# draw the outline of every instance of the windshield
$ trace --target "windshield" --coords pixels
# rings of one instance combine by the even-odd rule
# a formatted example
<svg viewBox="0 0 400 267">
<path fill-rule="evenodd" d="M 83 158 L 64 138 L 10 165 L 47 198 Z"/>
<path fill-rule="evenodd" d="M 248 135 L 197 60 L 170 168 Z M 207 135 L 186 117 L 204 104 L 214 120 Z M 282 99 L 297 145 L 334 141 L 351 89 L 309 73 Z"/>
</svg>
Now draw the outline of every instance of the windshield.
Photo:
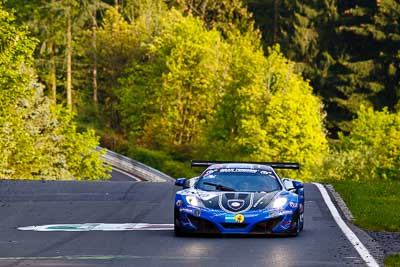
<svg viewBox="0 0 400 267">
<path fill-rule="evenodd" d="M 233 168 L 231 169 L 218 169 L 206 171 L 200 178 L 196 186 L 197 189 L 208 191 L 228 191 L 251 192 L 270 192 L 282 189 L 273 171 L 250 169 L 241 169 Z"/>
</svg>

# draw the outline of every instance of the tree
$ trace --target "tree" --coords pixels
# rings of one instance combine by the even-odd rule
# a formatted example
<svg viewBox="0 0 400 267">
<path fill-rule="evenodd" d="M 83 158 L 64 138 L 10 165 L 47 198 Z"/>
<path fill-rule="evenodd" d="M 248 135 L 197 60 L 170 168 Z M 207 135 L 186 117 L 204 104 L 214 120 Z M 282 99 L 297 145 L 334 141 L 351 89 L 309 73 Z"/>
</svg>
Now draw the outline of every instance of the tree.
<svg viewBox="0 0 400 267">
<path fill-rule="evenodd" d="M 102 179 L 108 177 L 109 167 L 104 165 L 100 157 L 104 151 L 95 151 L 97 140 L 92 131 L 77 134 L 75 123 L 71 120 L 72 114 L 62 108 L 51 103 L 42 93 L 42 87 L 37 81 L 32 66 L 33 59 L 32 55 L 35 45 L 35 41 L 29 38 L 26 30 L 16 27 L 13 16 L 0 7 L 0 99 L 1 103 L 0 110 L 0 149 L 5 152 L 0 156 L 0 176 L 7 179 L 11 178 L 16 179 Z M 77 165 L 89 167 L 79 169 Z M 70 114 L 65 116 L 60 114 Z"/>
<path fill-rule="evenodd" d="M 314 95 L 312 86 L 294 71 L 294 64 L 283 57 L 283 56 L 277 47 L 269 50 L 268 63 L 269 74 L 274 82 L 271 85 L 270 89 L 272 93 L 271 99 L 265 109 L 267 120 L 265 124 L 265 132 L 259 150 L 256 154 L 258 159 L 262 160 L 264 158 L 271 161 L 298 161 L 301 165 L 301 173 L 303 179 L 310 179 L 313 173 L 322 165 L 323 159 L 327 154 L 328 150 L 328 146 L 324 124 L 324 120 L 325 116 L 321 99 Z"/>
<path fill-rule="evenodd" d="M 165 0 L 169 7 L 174 7 L 182 11 L 184 15 L 190 15 L 201 18 L 208 29 L 215 29 L 221 32 L 224 37 L 232 30 L 239 30 L 242 34 L 253 32 L 258 35 L 258 31 L 254 31 L 254 22 L 252 19 L 252 14 L 247 11 L 247 9 L 241 0 L 215 0 L 211 1 L 207 0 Z"/>
<path fill-rule="evenodd" d="M 143 50 L 140 47 L 141 42 L 145 42 L 151 36 L 151 32 L 137 26 L 126 21 L 120 13 L 111 6 L 104 13 L 102 22 L 96 31 L 96 49 L 95 54 L 97 61 L 97 80 L 99 85 L 98 90 L 98 100 L 100 113 L 105 114 L 100 120 L 100 124 L 105 127 L 114 129 L 118 132 L 122 131 L 120 116 L 117 109 L 118 101 L 116 90 L 118 86 L 118 80 L 126 75 L 124 72 L 132 62 L 141 58 Z M 93 56 L 94 52 L 88 38 L 83 38 L 83 46 L 86 47 L 85 58 L 89 61 Z M 85 102 L 80 107 L 81 112 L 88 108 Z M 84 117 L 91 114 L 83 112 Z M 92 32 L 87 32 L 87 36 L 91 36 Z"/>
<path fill-rule="evenodd" d="M 263 31 L 264 42 L 267 46 L 277 42 L 281 45 L 283 53 L 291 60 L 297 62 L 296 66 L 310 82 L 316 93 L 322 96 L 327 110 L 328 127 L 332 137 L 337 138 L 337 131 L 350 131 L 349 122 L 357 112 L 361 105 L 370 106 L 379 109 L 387 105 L 393 111 L 399 100 L 398 52 L 399 42 L 399 25 L 397 21 L 400 9 L 397 1 L 391 0 L 362 2 L 358 1 L 326 0 L 320 1 L 253 0 L 248 2 L 249 10 L 254 12 L 256 21 Z"/>
<path fill-rule="evenodd" d="M 121 103 L 120 107 L 124 124 L 131 129 L 132 136 L 137 142 L 150 148 L 158 148 L 175 151 L 184 150 L 195 150 L 203 140 L 206 126 L 213 116 L 213 110 L 217 96 L 225 79 L 221 79 L 225 66 L 224 52 L 226 48 L 222 42 L 217 31 L 207 31 L 200 20 L 191 16 L 183 17 L 176 11 L 170 11 L 164 18 L 159 35 L 154 38 L 153 42 L 146 46 L 146 51 L 142 60 L 133 62 L 132 67 L 128 70 L 127 78 L 121 80 L 122 86 L 119 94 Z"/>
<path fill-rule="evenodd" d="M 341 16 L 337 30 L 343 45 L 343 53 L 339 59 L 336 67 L 337 78 L 334 84 L 339 92 L 336 101 L 341 108 L 347 110 L 347 117 L 350 118 L 357 113 L 361 105 L 374 107 L 378 109 L 388 105 L 392 110 L 399 100 L 398 90 L 399 72 L 399 61 L 398 57 L 400 42 L 400 27 L 397 22 L 400 12 L 400 4 L 395 1 L 389 0 L 364 3 L 358 3 L 354 1 L 346 2 L 339 1 L 339 9 L 341 12 Z M 351 130 L 346 127 L 345 130 Z"/>
<path fill-rule="evenodd" d="M 278 47 L 269 50 L 269 54 L 266 59 L 262 57 L 263 52 L 259 49 L 254 51 L 245 53 L 243 50 L 252 46 L 248 43 L 240 43 L 240 49 L 236 53 L 240 61 L 230 63 L 233 69 L 239 68 L 233 77 L 238 77 L 239 72 L 241 78 L 231 79 L 234 83 L 240 81 L 232 86 L 233 91 L 227 91 L 220 108 L 217 112 L 216 128 L 212 129 L 211 147 L 209 156 L 216 155 L 228 160 L 281 161 L 298 161 L 302 166 L 302 175 L 303 179 L 311 178 L 312 171 L 322 165 L 322 160 L 327 152 L 327 142 L 323 123 L 324 117 L 323 108 L 321 100 L 312 94 L 312 88 L 294 70 L 294 64 L 283 57 Z M 230 51 L 236 51 L 231 47 Z"/>
<path fill-rule="evenodd" d="M 20 1 L 7 1 L 5 6 L 16 11 L 16 22 L 20 25 L 28 25 L 30 33 L 36 37 L 40 41 L 35 53 L 35 64 L 37 72 L 42 82 L 44 82 L 54 103 L 57 103 L 57 88 L 60 84 L 59 79 L 63 71 L 62 68 L 64 43 L 64 37 L 60 30 L 64 27 L 65 22 L 60 15 L 60 3 L 53 1 L 29 1 L 24 0 Z"/>
<path fill-rule="evenodd" d="M 84 91 L 87 74 L 79 75 L 87 68 L 92 68 L 92 81 L 91 86 L 93 89 L 93 101 L 95 101 L 97 94 L 97 74 L 95 53 L 90 53 L 90 60 L 82 60 L 82 41 L 82 36 L 86 28 L 90 28 L 92 34 L 89 38 L 90 42 L 91 51 L 95 50 L 95 30 L 97 23 L 97 14 L 99 10 L 104 9 L 108 5 L 98 0 L 88 0 L 36 1 L 24 1 L 7 1 L 7 7 L 17 10 L 18 20 L 19 24 L 28 24 L 30 30 L 35 37 L 39 39 L 40 43 L 35 54 L 36 60 L 37 71 L 41 80 L 44 81 L 50 92 L 52 98 L 56 103 L 57 88 L 64 88 L 63 97 L 58 97 L 58 101 L 63 103 L 66 98 L 65 104 L 71 109 L 73 104 L 79 102 L 79 95 L 76 91 Z M 75 94 L 73 92 L 73 87 L 76 87 Z M 77 98 L 73 101 L 73 94 Z M 83 67 L 81 61 L 85 64 Z"/>
<path fill-rule="evenodd" d="M 228 60 L 225 82 L 220 98 L 216 103 L 216 118 L 209 130 L 208 143 L 204 145 L 207 157 L 226 159 L 228 160 L 237 159 L 246 159 L 256 150 L 264 129 L 264 125 L 266 118 L 263 109 L 269 100 L 270 92 L 267 87 L 266 62 L 259 40 L 254 40 L 253 33 L 242 34 L 238 30 L 230 32 L 226 40 L 228 44 L 227 55 Z"/>
<path fill-rule="evenodd" d="M 400 112 L 390 112 L 386 108 L 381 111 L 376 111 L 371 108 L 361 106 L 356 118 L 351 122 L 352 131 L 348 135 L 340 134 L 340 141 L 337 148 L 330 156 L 325 159 L 324 166 L 322 173 L 325 177 L 336 179 L 362 180 L 385 179 L 399 179 L 400 157 L 400 142 L 398 137 L 400 134 Z"/>
</svg>

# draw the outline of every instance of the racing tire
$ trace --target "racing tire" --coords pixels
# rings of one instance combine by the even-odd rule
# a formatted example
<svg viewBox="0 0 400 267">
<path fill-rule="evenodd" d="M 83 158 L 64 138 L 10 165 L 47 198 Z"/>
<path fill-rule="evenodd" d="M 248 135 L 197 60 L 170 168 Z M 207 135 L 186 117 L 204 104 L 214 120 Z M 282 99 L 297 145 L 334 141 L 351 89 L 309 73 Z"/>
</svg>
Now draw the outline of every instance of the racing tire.
<svg viewBox="0 0 400 267">
<path fill-rule="evenodd" d="M 304 225 L 304 216 L 303 214 L 303 219 L 300 229 L 299 227 L 299 232 L 303 231 Z"/>
<path fill-rule="evenodd" d="M 186 236 L 186 233 L 182 231 L 182 230 L 179 225 L 179 211 L 176 209 L 175 208 L 174 215 L 174 235 L 177 237 L 182 237 Z"/>
<path fill-rule="evenodd" d="M 293 228 L 292 229 L 290 233 L 289 234 L 289 235 L 294 237 L 298 236 L 299 232 L 302 230 L 300 226 L 300 216 L 298 212 L 298 210 L 293 217 L 293 221 L 295 221 L 295 227 Z"/>
</svg>

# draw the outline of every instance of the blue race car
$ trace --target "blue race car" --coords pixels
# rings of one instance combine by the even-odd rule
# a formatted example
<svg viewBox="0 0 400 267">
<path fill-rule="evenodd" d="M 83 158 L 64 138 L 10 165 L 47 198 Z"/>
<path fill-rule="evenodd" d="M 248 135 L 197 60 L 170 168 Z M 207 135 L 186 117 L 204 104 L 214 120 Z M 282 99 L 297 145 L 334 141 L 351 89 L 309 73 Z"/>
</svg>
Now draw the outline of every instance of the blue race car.
<svg viewBox="0 0 400 267">
<path fill-rule="evenodd" d="M 183 190 L 176 192 L 174 211 L 174 231 L 176 236 L 182 236 L 189 233 L 251 234 L 286 234 L 297 236 L 304 226 L 304 190 L 301 182 L 285 178 L 281 179 L 273 168 L 296 169 L 300 168 L 297 163 L 253 163 L 191 161 L 193 166 L 209 166 L 200 176 L 188 180 L 184 178 L 177 179 L 175 185 L 182 186 Z"/>
</svg>

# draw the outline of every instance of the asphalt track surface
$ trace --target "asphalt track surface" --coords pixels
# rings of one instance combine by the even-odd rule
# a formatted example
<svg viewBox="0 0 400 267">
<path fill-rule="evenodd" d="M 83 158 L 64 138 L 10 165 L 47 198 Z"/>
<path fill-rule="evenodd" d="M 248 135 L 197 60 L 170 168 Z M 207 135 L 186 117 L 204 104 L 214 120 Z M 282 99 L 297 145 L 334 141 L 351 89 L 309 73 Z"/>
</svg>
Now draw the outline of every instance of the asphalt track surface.
<svg viewBox="0 0 400 267">
<path fill-rule="evenodd" d="M 174 237 L 173 231 L 129 231 L 47 232 L 21 231 L 16 228 L 23 226 L 68 223 L 144 223 L 173 224 L 173 204 L 174 194 L 177 189 L 172 183 L 157 183 L 135 182 L 114 172 L 115 181 L 101 182 L 34 182 L 0 181 L 0 266 L 28 266 L 32 267 L 55 266 L 90 266 L 97 267 L 110 266 L 114 267 L 127 266 L 310 266 L 365 266 L 365 264 L 333 220 L 317 188 L 311 184 L 306 184 L 305 225 L 304 231 L 297 237 L 231 236 L 195 236 L 180 238 Z"/>
</svg>

